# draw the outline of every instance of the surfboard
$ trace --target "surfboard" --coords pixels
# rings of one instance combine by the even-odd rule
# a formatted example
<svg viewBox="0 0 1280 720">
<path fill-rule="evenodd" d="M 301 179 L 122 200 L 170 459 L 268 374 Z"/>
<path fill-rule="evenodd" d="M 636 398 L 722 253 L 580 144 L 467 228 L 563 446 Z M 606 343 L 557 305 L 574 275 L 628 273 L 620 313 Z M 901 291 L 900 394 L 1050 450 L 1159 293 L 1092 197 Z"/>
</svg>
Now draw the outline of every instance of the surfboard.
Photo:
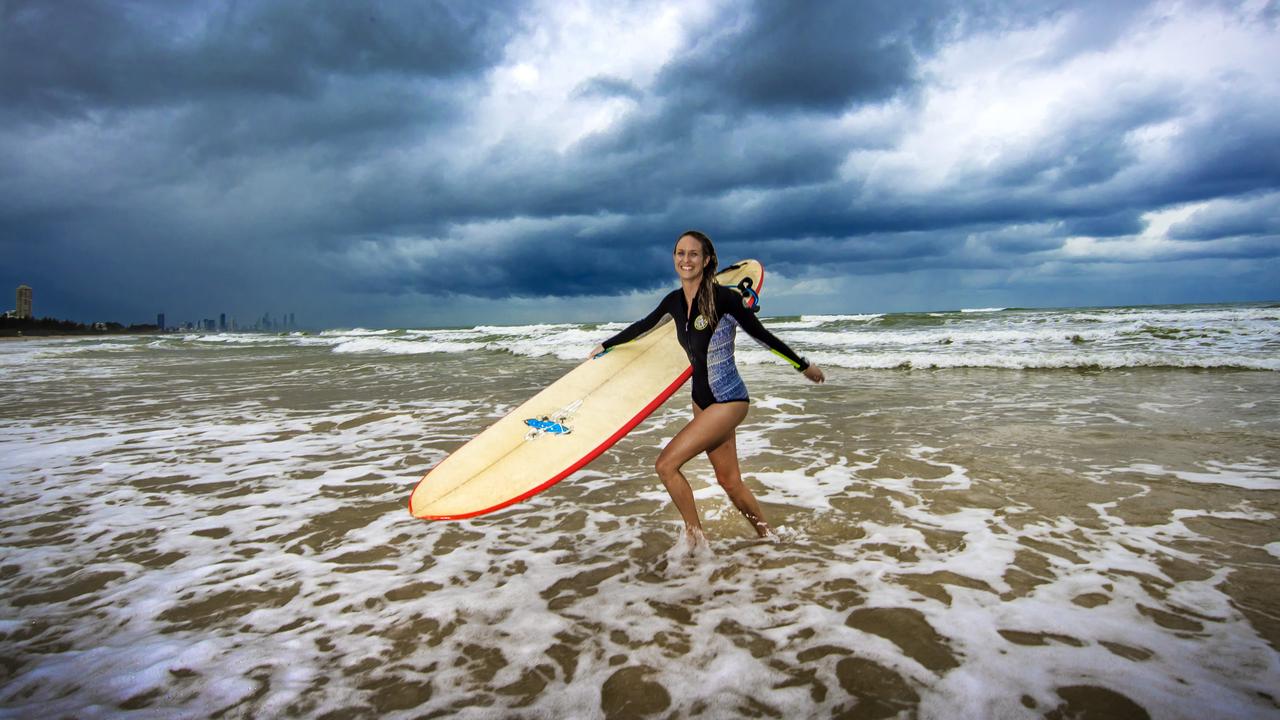
<svg viewBox="0 0 1280 720">
<path fill-rule="evenodd" d="M 641 338 L 617 347 L 593 359 L 586 360 L 448 456 L 423 476 L 409 497 L 409 510 L 414 517 L 436 520 L 464 519 L 499 510 L 537 494 L 587 465 L 637 426 L 688 380 L 692 372 L 687 356 L 675 337 L 675 326 L 669 320 Z M 759 300 L 754 294 L 763 286 L 764 267 L 756 260 L 742 260 L 717 273 L 717 282 L 728 287 L 744 287 L 744 303 L 751 305 Z"/>
</svg>

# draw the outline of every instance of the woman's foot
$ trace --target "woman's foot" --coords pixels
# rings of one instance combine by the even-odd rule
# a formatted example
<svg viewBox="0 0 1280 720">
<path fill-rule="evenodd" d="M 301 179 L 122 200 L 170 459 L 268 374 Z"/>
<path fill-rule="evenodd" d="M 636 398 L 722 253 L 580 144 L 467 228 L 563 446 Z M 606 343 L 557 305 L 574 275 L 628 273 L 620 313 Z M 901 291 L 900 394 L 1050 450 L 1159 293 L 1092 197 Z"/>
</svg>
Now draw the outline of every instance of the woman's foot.
<svg viewBox="0 0 1280 720">
<path fill-rule="evenodd" d="M 685 541 L 689 549 L 691 554 L 699 548 L 710 547 L 701 527 L 690 526 L 686 525 L 685 530 Z"/>
<path fill-rule="evenodd" d="M 672 549 L 668 557 L 676 557 L 692 559 L 712 557 L 713 553 L 701 527 L 685 526 L 683 534 Z"/>
<path fill-rule="evenodd" d="M 776 535 L 764 518 L 756 515 L 748 511 L 742 511 L 743 516 L 750 523 L 760 539 L 776 538 Z"/>
</svg>

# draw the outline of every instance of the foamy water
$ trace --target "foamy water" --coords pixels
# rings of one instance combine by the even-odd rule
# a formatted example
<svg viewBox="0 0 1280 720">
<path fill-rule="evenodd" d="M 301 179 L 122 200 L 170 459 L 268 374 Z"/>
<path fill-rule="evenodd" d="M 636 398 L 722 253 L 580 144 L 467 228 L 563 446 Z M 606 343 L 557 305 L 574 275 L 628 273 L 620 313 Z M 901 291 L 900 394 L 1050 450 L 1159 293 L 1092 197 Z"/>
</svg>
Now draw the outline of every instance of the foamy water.
<svg viewBox="0 0 1280 720">
<path fill-rule="evenodd" d="M 328 332 L 309 336 L 202 335 L 29 341 L 0 343 L 0 713 L 7 717 L 420 716 L 497 717 L 1035 717 L 1097 713 L 1105 717 L 1250 718 L 1280 715 L 1280 600 L 1280 375 L 1273 371 L 1280 326 L 1271 307 L 1208 307 L 787 318 L 769 321 L 784 338 L 828 366 L 829 384 L 814 387 L 740 338 L 743 372 L 755 402 L 738 438 L 743 472 L 784 541 L 757 542 L 700 459 L 688 468 L 712 546 L 692 559 L 677 551 L 680 522 L 650 467 L 659 450 L 690 416 L 684 390 L 588 468 L 526 503 L 468 522 L 427 523 L 410 518 L 404 503 L 417 479 L 442 457 L 562 373 L 620 324 Z"/>
</svg>

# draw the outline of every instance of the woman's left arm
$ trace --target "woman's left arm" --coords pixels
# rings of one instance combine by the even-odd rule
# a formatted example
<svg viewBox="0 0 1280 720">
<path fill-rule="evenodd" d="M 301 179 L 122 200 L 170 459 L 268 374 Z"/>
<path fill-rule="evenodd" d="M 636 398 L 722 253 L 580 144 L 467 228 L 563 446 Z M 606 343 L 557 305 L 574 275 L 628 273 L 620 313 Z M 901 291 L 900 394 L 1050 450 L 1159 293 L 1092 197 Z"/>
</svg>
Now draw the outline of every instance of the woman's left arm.
<svg viewBox="0 0 1280 720">
<path fill-rule="evenodd" d="M 786 344 L 766 329 L 752 310 L 741 306 L 741 302 L 737 293 L 729 291 L 732 296 L 729 301 L 719 307 L 728 307 L 728 312 L 751 337 L 774 353 L 785 360 L 812 382 L 821 383 L 826 379 L 820 368 L 800 356 Z"/>
</svg>

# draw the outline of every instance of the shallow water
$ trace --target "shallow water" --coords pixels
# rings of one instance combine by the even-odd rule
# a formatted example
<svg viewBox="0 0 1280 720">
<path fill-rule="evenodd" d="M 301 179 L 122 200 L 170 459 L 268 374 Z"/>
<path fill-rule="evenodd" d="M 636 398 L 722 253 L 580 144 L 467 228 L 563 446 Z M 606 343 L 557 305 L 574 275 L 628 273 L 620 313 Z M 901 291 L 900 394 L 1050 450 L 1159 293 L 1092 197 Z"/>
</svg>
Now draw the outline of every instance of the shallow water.
<svg viewBox="0 0 1280 720">
<path fill-rule="evenodd" d="M 714 554 L 689 558 L 675 552 L 680 521 L 650 469 L 658 450 L 690 416 L 684 391 L 588 468 L 527 502 L 470 522 L 424 523 L 408 516 L 406 498 L 423 471 L 568 368 L 614 325 L 447 331 L 474 347 L 399 352 L 386 343 L 438 342 L 443 332 L 45 340 L 0 344 L 0 714 L 12 717 L 635 717 L 1071 717 L 1243 718 L 1280 716 L 1280 373 L 1263 369 L 1183 369 L 1185 362 L 1008 370 L 997 365 L 895 370 L 828 362 L 829 384 L 817 387 L 741 345 L 754 408 L 738 433 L 743 472 L 784 542 L 758 542 L 699 459 L 688 468 Z M 1264 366 L 1278 334 L 1264 325 L 1238 354 Z M 864 320 L 816 320 L 830 334 L 851 335 Z M 775 323 L 785 340 L 802 331 L 806 318 Z M 845 336 L 851 354 L 886 352 Z M 887 316 L 907 334 L 928 326 Z"/>
</svg>

